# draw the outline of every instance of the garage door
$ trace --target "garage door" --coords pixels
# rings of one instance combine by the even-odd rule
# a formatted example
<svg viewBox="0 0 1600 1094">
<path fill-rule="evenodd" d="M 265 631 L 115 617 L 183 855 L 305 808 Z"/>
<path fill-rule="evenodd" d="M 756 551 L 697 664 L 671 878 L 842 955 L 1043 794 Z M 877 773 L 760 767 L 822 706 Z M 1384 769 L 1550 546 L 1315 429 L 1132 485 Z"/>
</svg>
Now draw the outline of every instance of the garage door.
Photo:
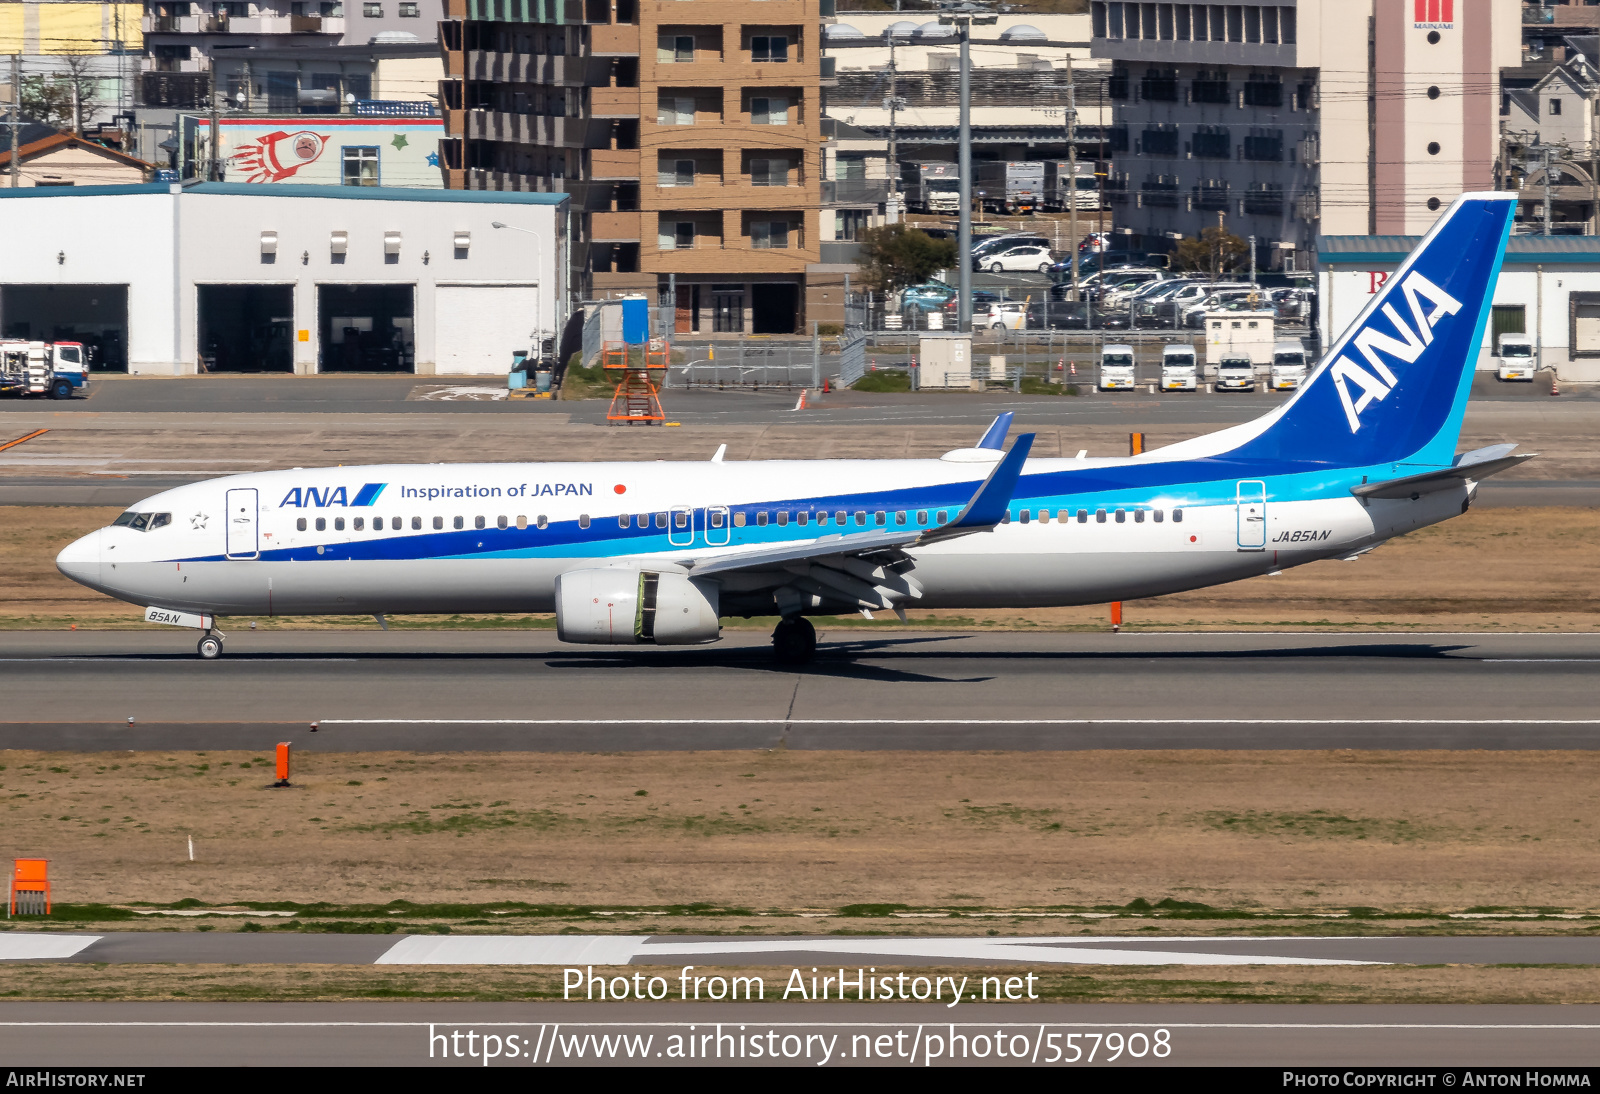
<svg viewBox="0 0 1600 1094">
<path fill-rule="evenodd" d="M 437 286 L 435 300 L 435 360 L 438 375 L 505 375 L 510 371 L 513 351 L 530 352 L 535 324 L 537 288 L 533 286 Z"/>
</svg>

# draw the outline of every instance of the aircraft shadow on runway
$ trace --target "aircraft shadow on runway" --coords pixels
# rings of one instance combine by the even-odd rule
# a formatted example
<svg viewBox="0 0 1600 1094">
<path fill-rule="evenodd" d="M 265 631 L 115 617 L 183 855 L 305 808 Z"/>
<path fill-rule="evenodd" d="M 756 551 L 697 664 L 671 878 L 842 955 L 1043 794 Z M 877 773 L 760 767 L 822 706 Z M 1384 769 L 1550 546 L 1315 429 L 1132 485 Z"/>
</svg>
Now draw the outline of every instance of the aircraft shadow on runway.
<svg viewBox="0 0 1600 1094">
<path fill-rule="evenodd" d="M 777 663 L 765 647 L 680 649 L 668 653 L 632 649 L 570 658 L 546 660 L 549 668 L 614 670 L 623 668 L 638 669 L 731 668 L 791 675 L 823 676 L 883 683 L 981 683 L 993 681 L 993 676 L 955 677 L 861 663 L 859 659 L 898 653 L 900 648 L 950 640 L 950 635 L 907 638 L 887 638 L 838 643 L 818 643 L 816 660 L 801 666 Z M 905 652 L 932 661 L 953 655 Z"/>
</svg>

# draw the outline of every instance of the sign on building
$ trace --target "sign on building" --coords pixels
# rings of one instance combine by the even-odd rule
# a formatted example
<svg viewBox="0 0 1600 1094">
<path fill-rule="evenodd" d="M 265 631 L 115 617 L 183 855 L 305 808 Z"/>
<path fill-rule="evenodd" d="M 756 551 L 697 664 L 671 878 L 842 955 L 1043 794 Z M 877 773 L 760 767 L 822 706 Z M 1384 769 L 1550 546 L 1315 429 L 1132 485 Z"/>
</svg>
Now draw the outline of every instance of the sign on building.
<svg viewBox="0 0 1600 1094">
<path fill-rule="evenodd" d="M 224 162 L 223 180 L 232 183 L 269 184 L 275 183 L 432 188 L 443 188 L 437 147 L 444 128 L 441 118 L 376 119 L 340 116 L 294 115 L 276 118 L 222 118 L 220 154 Z M 194 118 L 196 174 L 203 174 L 208 157 L 209 118 Z"/>
</svg>

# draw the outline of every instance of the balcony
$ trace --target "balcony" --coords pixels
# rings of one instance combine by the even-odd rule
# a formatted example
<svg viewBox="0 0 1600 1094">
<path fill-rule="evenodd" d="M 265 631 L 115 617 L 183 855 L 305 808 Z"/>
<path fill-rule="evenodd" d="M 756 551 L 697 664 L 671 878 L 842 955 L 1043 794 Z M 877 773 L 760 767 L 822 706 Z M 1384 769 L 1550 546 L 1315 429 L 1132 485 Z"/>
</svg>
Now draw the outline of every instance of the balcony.
<svg viewBox="0 0 1600 1094">
<path fill-rule="evenodd" d="M 636 88 L 594 88 L 590 94 L 590 116 L 598 118 L 638 118 L 640 114 L 640 91 Z"/>
<path fill-rule="evenodd" d="M 591 240 L 604 242 L 637 241 L 642 239 L 642 214 L 637 211 L 598 211 L 591 214 Z"/>
<path fill-rule="evenodd" d="M 321 16 L 290 15 L 289 20 L 289 33 L 321 33 L 323 29 L 323 20 Z"/>
<path fill-rule="evenodd" d="M 821 181 L 821 199 L 824 204 L 882 204 L 888 199 L 889 181 L 885 179 L 839 179 Z"/>
<path fill-rule="evenodd" d="M 637 180 L 641 178 L 640 153 L 637 149 L 597 149 L 590 152 L 590 164 L 589 177 L 597 180 L 606 179 Z"/>
<path fill-rule="evenodd" d="M 640 52 L 639 39 L 639 29 L 637 25 L 615 24 L 611 25 L 595 25 L 590 28 L 590 55 L 595 56 L 638 56 Z"/>
</svg>

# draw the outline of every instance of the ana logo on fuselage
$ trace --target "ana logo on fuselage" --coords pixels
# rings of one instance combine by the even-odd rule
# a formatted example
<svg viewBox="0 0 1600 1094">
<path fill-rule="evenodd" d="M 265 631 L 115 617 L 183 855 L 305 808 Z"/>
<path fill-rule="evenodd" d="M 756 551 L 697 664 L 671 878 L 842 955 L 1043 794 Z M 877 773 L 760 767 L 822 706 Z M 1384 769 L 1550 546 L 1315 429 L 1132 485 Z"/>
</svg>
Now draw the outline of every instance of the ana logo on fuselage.
<svg viewBox="0 0 1600 1094">
<path fill-rule="evenodd" d="M 1392 337 L 1369 324 L 1359 331 L 1351 342 L 1372 368 L 1371 372 L 1341 355 L 1332 365 L 1330 372 L 1353 434 L 1362 426 L 1360 415 L 1372 403 L 1384 399 L 1398 384 L 1398 378 L 1379 356 L 1380 351 L 1402 364 L 1413 364 L 1433 340 L 1433 329 L 1441 318 L 1459 311 L 1461 304 L 1418 272 L 1411 272 L 1399 287 L 1408 302 L 1415 330 L 1400 315 L 1391 302 L 1386 301 L 1380 309 L 1400 337 Z M 1359 396 L 1352 396 L 1352 386 L 1359 389 Z"/>
<path fill-rule="evenodd" d="M 290 507 L 365 507 L 373 505 L 387 484 L 381 483 L 367 483 L 360 488 L 352 500 L 345 486 L 331 487 L 297 487 L 290 490 L 279 504 L 279 508 Z"/>
</svg>

